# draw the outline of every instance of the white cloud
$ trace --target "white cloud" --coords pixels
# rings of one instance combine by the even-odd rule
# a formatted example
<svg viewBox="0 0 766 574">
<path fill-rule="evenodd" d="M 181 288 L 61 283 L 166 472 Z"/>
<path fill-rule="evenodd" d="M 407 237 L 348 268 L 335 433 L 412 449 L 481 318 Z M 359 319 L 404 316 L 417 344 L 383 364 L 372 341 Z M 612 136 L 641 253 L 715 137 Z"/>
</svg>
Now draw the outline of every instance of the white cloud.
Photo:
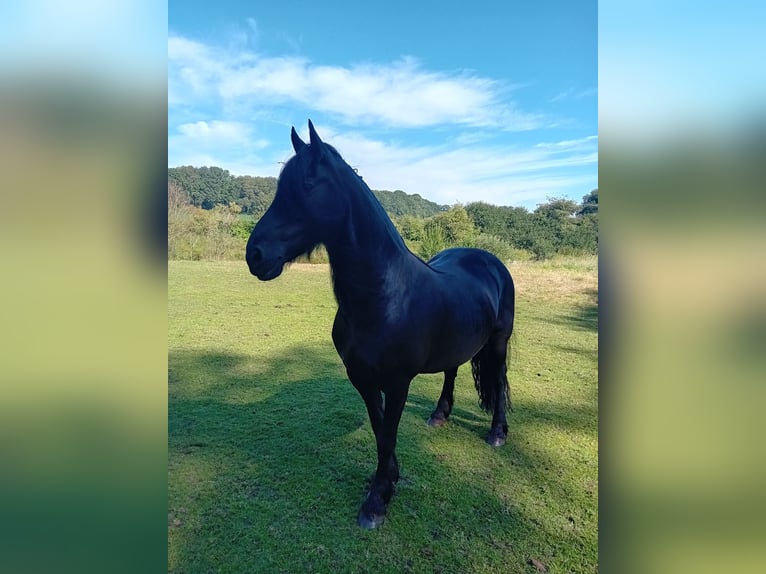
<svg viewBox="0 0 766 574">
<path fill-rule="evenodd" d="M 178 36 L 169 36 L 168 41 L 168 57 L 170 61 L 199 60 L 207 57 L 208 50 L 203 44 Z"/>
<path fill-rule="evenodd" d="M 598 136 L 596 135 L 592 135 L 572 140 L 566 140 L 555 142 L 542 142 L 535 145 L 536 148 L 551 149 L 558 149 L 562 150 L 571 149 L 576 149 L 584 147 L 591 147 L 597 144 Z"/>
<path fill-rule="evenodd" d="M 597 94 L 597 88 L 593 88 L 581 89 L 569 88 L 557 94 L 548 101 L 553 103 L 565 100 L 576 100 L 595 95 Z"/>
<path fill-rule="evenodd" d="M 260 175 L 264 166 L 264 160 L 258 152 L 268 147 L 269 143 L 266 139 L 254 137 L 252 128 L 239 122 L 216 120 L 208 121 L 200 120 L 179 125 L 176 131 L 168 137 L 168 158 L 170 166 L 186 165 L 205 166 L 217 166 L 234 172 L 231 159 L 237 157 L 238 167 L 245 168 L 242 174 Z"/>
<path fill-rule="evenodd" d="M 401 189 L 409 193 L 416 193 L 440 204 L 467 203 L 480 200 L 500 205 L 522 205 L 532 208 L 549 196 L 568 195 L 577 200 L 597 185 L 594 167 L 597 162 L 597 135 L 575 140 L 539 144 L 528 149 L 504 146 L 477 145 L 454 148 L 450 145 L 431 147 L 403 147 L 361 137 L 322 129 L 322 137 L 337 148 L 349 164 L 359 169 L 359 173 L 373 189 Z"/>
<path fill-rule="evenodd" d="M 173 97 L 180 101 L 180 93 L 203 95 L 214 93 L 225 100 L 244 99 L 252 106 L 285 102 L 300 103 L 318 111 L 331 114 L 345 122 L 384 125 L 390 127 L 419 127 L 443 124 L 455 124 L 467 126 L 493 126 L 508 130 L 529 130 L 540 126 L 544 121 L 540 114 L 521 112 L 506 98 L 510 88 L 494 80 L 463 71 L 447 73 L 424 70 L 414 58 L 406 58 L 387 64 L 356 64 L 345 67 L 317 65 L 306 59 L 294 57 L 266 57 L 243 51 L 232 54 L 177 36 L 170 36 L 169 41 L 169 80 Z"/>
<path fill-rule="evenodd" d="M 249 138 L 249 128 L 243 124 L 236 122 L 215 120 L 210 122 L 204 121 L 199 121 L 192 123 L 179 124 L 178 131 L 189 139 L 203 140 L 212 143 L 252 144 Z"/>
<path fill-rule="evenodd" d="M 363 136 L 358 129 L 350 132 L 323 125 L 318 129 L 323 140 L 335 146 L 351 166 L 356 167 L 369 186 L 375 189 L 401 189 L 408 193 L 415 193 L 441 204 L 468 203 L 474 201 L 483 201 L 499 205 L 525 206 L 532 209 L 548 197 L 565 195 L 578 200 L 597 185 L 594 167 L 597 162 L 597 136 L 555 142 L 542 142 L 529 148 L 481 143 L 455 146 L 450 142 L 434 146 L 408 146 Z M 171 157 L 171 165 L 215 165 L 228 169 L 233 175 L 278 175 L 278 162 L 288 158 L 279 156 L 286 148 L 264 155 L 258 146 L 249 144 L 226 148 L 209 145 L 209 129 L 202 126 L 205 122 L 188 123 L 182 140 L 172 139 L 170 149 L 177 150 Z M 308 141 L 307 129 L 302 127 L 299 131 L 304 141 Z"/>
<path fill-rule="evenodd" d="M 481 200 L 500 205 L 522 205 L 531 209 L 551 196 L 567 196 L 578 200 L 597 185 L 597 136 L 573 137 L 571 126 L 559 139 L 551 139 L 551 117 L 519 110 L 512 99 L 514 86 L 465 71 L 448 72 L 427 70 L 412 57 L 384 64 L 369 63 L 340 66 L 319 65 L 303 57 L 266 57 L 243 49 L 230 51 L 171 35 L 168 41 L 169 64 L 168 75 L 171 133 L 169 139 L 169 165 L 218 165 L 236 175 L 278 175 L 279 163 L 290 157 L 289 124 L 297 114 L 311 113 L 324 140 L 335 146 L 373 189 L 401 189 L 443 204 L 464 203 Z M 403 143 L 427 131 L 433 134 L 436 126 L 444 136 L 443 144 Z M 548 134 L 531 141 L 530 134 L 510 134 L 514 131 L 542 129 Z M 307 128 L 301 127 L 302 137 L 308 140 Z M 565 97 L 579 95 L 570 89 Z"/>
</svg>

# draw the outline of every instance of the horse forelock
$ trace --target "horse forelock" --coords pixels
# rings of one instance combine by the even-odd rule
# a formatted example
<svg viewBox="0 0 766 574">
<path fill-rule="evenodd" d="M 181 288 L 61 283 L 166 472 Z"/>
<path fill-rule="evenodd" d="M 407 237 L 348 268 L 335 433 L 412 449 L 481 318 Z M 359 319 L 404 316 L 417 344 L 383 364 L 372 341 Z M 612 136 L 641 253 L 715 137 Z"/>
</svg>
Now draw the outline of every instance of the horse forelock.
<svg viewBox="0 0 766 574">
<path fill-rule="evenodd" d="M 285 162 L 280 171 L 277 182 L 277 193 L 285 189 L 295 189 L 302 185 L 303 171 L 300 166 L 300 161 L 297 155 L 295 155 Z"/>
</svg>

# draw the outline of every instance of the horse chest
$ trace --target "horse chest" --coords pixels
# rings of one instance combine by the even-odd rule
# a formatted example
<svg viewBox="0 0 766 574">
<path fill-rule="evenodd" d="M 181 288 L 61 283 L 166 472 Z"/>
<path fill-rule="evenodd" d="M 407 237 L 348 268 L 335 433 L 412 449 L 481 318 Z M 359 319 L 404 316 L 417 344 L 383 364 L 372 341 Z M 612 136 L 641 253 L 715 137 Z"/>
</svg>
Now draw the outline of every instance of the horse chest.
<svg viewBox="0 0 766 574">
<path fill-rule="evenodd" d="M 402 338 L 394 335 L 382 325 L 368 324 L 357 324 L 344 318 L 342 314 L 338 313 L 333 327 L 332 338 L 337 351 L 347 369 L 351 372 L 364 373 L 371 375 L 398 369 L 408 358 L 408 349 L 401 344 Z"/>
</svg>

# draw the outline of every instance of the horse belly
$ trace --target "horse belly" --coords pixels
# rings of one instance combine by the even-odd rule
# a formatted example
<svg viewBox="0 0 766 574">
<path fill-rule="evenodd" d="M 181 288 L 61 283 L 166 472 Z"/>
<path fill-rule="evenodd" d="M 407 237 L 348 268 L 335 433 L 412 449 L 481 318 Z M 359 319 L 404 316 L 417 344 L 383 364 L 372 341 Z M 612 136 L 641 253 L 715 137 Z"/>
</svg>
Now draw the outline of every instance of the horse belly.
<svg viewBox="0 0 766 574">
<path fill-rule="evenodd" d="M 459 366 L 470 360 L 486 343 L 496 327 L 497 309 L 486 300 L 482 301 L 475 300 L 456 303 L 452 308 L 459 311 L 444 313 L 428 335 L 428 353 L 421 371 L 429 373 L 438 372 Z"/>
<path fill-rule="evenodd" d="M 480 337 L 462 338 L 458 335 L 452 341 L 442 342 L 438 342 L 432 345 L 428 356 L 425 362 L 419 370 L 419 372 L 426 373 L 434 373 L 457 367 L 469 361 L 473 356 L 477 354 L 487 341 L 488 337 Z"/>
</svg>

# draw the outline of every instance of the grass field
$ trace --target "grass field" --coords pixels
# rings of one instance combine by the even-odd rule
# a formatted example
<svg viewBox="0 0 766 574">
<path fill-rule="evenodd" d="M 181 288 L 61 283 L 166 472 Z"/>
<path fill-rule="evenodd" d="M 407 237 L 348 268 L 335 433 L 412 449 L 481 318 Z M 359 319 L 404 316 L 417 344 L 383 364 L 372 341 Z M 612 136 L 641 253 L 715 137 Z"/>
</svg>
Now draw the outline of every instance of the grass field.
<svg viewBox="0 0 766 574">
<path fill-rule="evenodd" d="M 234 572 L 402 572 L 455 573 L 597 572 L 598 481 L 597 268 L 596 258 L 517 263 L 510 267 L 517 286 L 517 316 L 508 372 L 514 405 L 507 444 L 498 450 L 484 444 L 491 417 L 480 410 L 468 365 L 459 369 L 453 413 L 448 424 L 436 430 L 424 424 L 441 390 L 441 375 L 422 375 L 414 379 L 399 431 L 398 454 L 402 475 L 383 527 L 368 532 L 356 526 L 356 514 L 376 462 L 374 442 L 363 402 L 348 381 L 329 338 L 335 307 L 326 265 L 294 265 L 276 280 L 265 284 L 250 276 L 244 262 L 169 262 L 168 571 L 181 573 Z"/>
</svg>

